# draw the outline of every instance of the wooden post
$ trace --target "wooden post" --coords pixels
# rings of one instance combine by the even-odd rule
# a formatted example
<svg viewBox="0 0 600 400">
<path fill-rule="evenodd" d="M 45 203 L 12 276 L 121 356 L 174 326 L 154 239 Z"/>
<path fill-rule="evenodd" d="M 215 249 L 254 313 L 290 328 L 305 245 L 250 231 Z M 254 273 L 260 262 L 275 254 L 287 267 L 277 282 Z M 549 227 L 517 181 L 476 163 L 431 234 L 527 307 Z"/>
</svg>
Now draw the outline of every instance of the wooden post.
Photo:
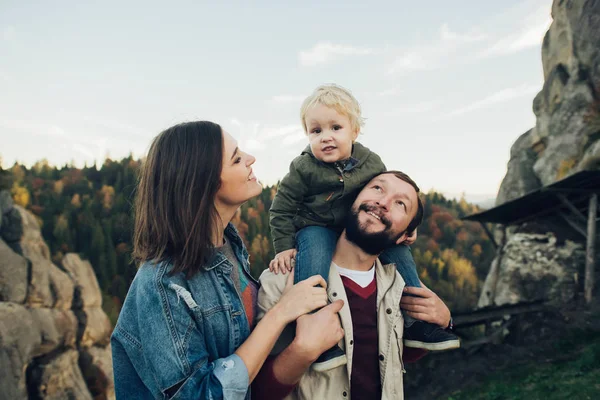
<svg viewBox="0 0 600 400">
<path fill-rule="evenodd" d="M 595 193 L 591 195 L 589 206 L 587 232 L 586 260 L 585 279 L 584 289 L 585 299 L 588 304 L 592 302 L 592 293 L 594 288 L 595 256 L 596 225 L 596 220 L 598 204 L 598 195 Z"/>
</svg>

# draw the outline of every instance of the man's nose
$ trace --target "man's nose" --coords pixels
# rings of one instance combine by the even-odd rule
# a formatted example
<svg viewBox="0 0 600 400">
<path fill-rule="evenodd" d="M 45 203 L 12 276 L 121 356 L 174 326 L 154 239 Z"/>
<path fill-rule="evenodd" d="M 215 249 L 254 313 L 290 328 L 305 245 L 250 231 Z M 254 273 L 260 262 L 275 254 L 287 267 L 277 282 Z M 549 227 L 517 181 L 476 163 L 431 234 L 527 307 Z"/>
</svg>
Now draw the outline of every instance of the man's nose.
<svg viewBox="0 0 600 400">
<path fill-rule="evenodd" d="M 383 197 L 377 201 L 376 202 L 377 205 L 384 210 L 387 211 L 389 210 L 389 201 L 390 201 L 389 197 L 385 196 L 387 197 Z"/>
</svg>

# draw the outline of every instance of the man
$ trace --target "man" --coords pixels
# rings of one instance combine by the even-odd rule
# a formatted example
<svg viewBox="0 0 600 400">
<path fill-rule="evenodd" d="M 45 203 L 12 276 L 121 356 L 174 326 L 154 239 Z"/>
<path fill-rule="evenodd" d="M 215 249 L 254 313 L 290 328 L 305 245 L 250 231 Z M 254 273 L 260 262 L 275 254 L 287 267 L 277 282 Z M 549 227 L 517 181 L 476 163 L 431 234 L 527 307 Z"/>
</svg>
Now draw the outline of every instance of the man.
<svg viewBox="0 0 600 400">
<path fill-rule="evenodd" d="M 408 236 L 407 228 L 413 219 L 422 222 L 423 206 L 418 196 L 419 188 L 407 175 L 396 171 L 388 171 L 373 178 L 357 196 L 335 250 L 329 276 L 328 295 L 332 303 L 318 312 L 300 317 L 294 327 L 290 326 L 284 331 L 273 351 L 274 356 L 264 366 L 254 386 L 258 398 L 278 398 L 286 396 L 291 399 L 368 398 L 398 399 L 403 397 L 403 320 L 399 305 L 411 316 L 446 327 L 450 320 L 449 310 L 433 292 L 423 288 L 404 288 L 404 282 L 393 264 L 383 266 L 377 256 L 390 245 L 402 243 Z M 286 277 L 265 271 L 260 278 L 261 284 L 258 300 L 258 318 L 275 305 L 286 287 Z M 323 372 L 308 369 L 321 353 L 336 344 L 346 350 L 348 364 Z M 402 291 L 422 297 L 402 297 Z"/>
</svg>

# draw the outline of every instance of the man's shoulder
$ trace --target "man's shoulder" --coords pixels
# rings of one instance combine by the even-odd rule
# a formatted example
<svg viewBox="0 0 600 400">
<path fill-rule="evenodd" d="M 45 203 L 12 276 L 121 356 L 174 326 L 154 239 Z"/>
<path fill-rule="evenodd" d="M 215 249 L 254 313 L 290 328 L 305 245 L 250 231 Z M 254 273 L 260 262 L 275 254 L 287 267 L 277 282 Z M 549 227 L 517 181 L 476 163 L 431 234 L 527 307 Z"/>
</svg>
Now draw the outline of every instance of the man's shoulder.
<svg viewBox="0 0 600 400">
<path fill-rule="evenodd" d="M 259 278 L 259 283 L 260 281 L 261 286 L 268 286 L 276 288 L 280 288 L 282 292 L 285 287 L 289 272 L 285 274 L 280 273 L 276 274 L 272 272 L 267 268 L 261 274 Z"/>
<path fill-rule="evenodd" d="M 267 269 L 262 272 L 259 278 L 260 286 L 258 296 L 258 300 L 259 308 L 264 308 L 266 311 L 276 304 L 284 291 L 288 277 L 289 271 L 285 274 L 280 273 L 276 274 Z"/>
</svg>

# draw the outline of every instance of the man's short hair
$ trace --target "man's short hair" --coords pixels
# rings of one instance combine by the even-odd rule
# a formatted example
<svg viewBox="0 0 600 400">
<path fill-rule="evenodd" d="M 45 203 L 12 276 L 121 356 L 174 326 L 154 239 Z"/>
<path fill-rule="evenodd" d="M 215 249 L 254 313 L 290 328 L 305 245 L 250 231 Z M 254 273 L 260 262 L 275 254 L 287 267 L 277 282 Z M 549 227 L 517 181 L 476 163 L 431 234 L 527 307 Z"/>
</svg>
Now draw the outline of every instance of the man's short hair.
<svg viewBox="0 0 600 400">
<path fill-rule="evenodd" d="M 406 230 L 408 235 L 412 234 L 414 231 L 423 221 L 424 209 L 423 203 L 420 197 L 420 190 L 416 183 L 406 174 L 400 171 L 393 170 L 389 170 L 380 174 L 381 175 L 388 174 L 392 174 L 401 180 L 410 184 L 415 190 L 417 194 L 418 206 L 417 212 L 409 224 Z"/>
</svg>

